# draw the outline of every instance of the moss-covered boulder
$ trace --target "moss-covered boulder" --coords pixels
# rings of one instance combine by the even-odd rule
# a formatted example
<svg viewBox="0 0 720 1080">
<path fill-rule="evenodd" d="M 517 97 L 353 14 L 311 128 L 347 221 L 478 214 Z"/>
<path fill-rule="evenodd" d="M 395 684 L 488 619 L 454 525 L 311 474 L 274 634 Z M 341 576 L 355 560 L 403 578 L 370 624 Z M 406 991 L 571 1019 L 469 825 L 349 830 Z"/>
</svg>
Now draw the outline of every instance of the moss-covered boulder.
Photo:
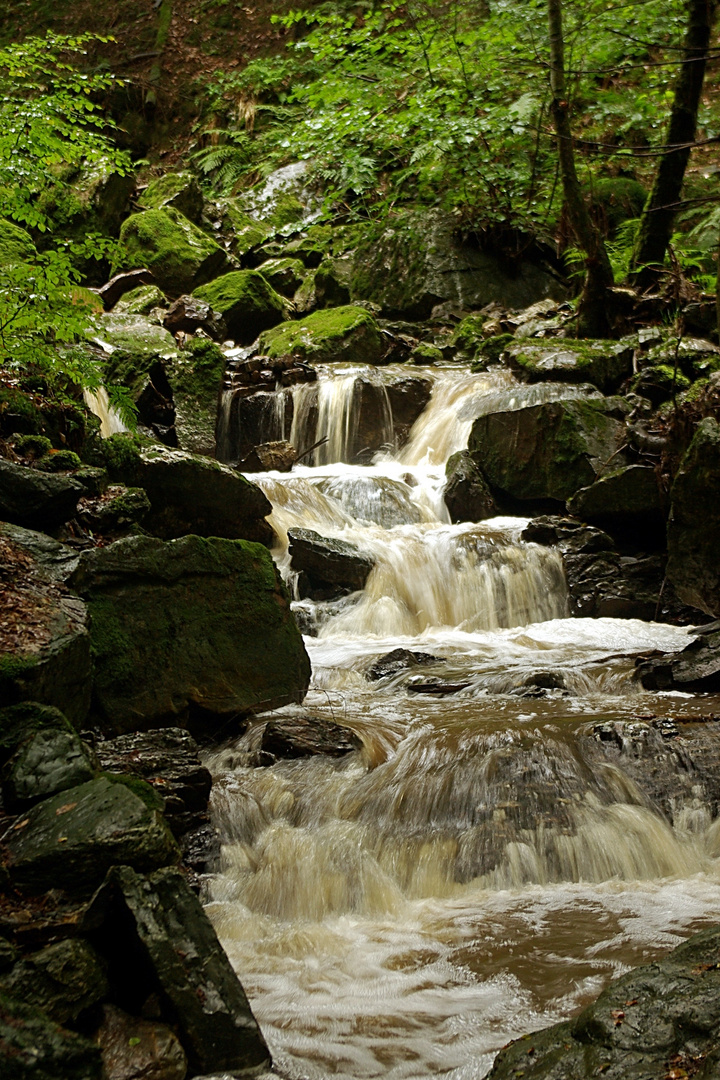
<svg viewBox="0 0 720 1080">
<path fill-rule="evenodd" d="M 570 513 L 582 520 L 598 526 L 615 536 L 632 534 L 636 540 L 654 541 L 652 547 L 663 547 L 666 510 L 666 500 L 661 490 L 655 467 L 636 464 L 613 469 L 602 475 L 591 485 L 581 489 L 568 500 L 567 508 Z"/>
<path fill-rule="evenodd" d="M 151 270 L 159 288 L 169 296 L 175 297 L 192 291 L 228 269 L 228 259 L 226 253 L 216 242 L 172 206 L 165 209 L 148 210 L 130 216 L 123 224 L 112 270 L 113 274 L 123 271 L 144 268 Z"/>
<path fill-rule="evenodd" d="M 169 375 L 174 390 L 175 424 L 180 448 L 194 453 L 214 457 L 216 450 L 216 428 L 219 400 L 222 390 L 227 358 L 217 344 L 205 338 L 193 338 L 177 355 L 170 368 Z"/>
<path fill-rule="evenodd" d="M 81 485 L 69 476 L 57 476 L 0 458 L 0 520 L 30 528 L 51 529 L 68 520 L 74 515 L 79 498 L 85 493 Z"/>
<path fill-rule="evenodd" d="M 550 500 L 563 502 L 581 488 L 589 486 L 603 472 L 606 462 L 613 458 L 615 464 L 625 463 L 616 455 L 625 443 L 625 426 L 616 417 L 617 403 L 607 399 L 570 399 L 522 408 L 515 411 L 490 413 L 476 420 L 471 431 L 468 449 L 497 498 L 524 501 Z"/>
<path fill-rule="evenodd" d="M 64 165 L 59 166 L 38 198 L 38 208 L 52 219 L 54 232 L 73 237 L 81 237 L 90 232 L 97 232 L 109 236 L 117 236 L 123 219 L 128 210 L 130 201 L 136 182 L 134 174 L 118 172 L 110 159 L 100 158 L 79 169 Z"/>
<path fill-rule="evenodd" d="M 260 346 L 262 352 L 273 359 L 296 357 L 304 361 L 328 362 L 341 361 L 376 363 L 382 358 L 384 347 L 378 326 L 372 315 L 360 306 L 348 305 L 316 312 L 297 322 L 285 322 L 261 335 Z"/>
<path fill-rule="evenodd" d="M 167 307 L 167 301 L 161 290 L 156 285 L 142 285 L 125 293 L 113 308 L 113 314 L 148 316 L 154 309 Z"/>
<path fill-rule="evenodd" d="M 632 391 L 651 401 L 653 405 L 658 406 L 689 389 L 690 381 L 681 370 L 669 364 L 656 364 L 644 368 L 633 380 L 631 385 Z"/>
<path fill-rule="evenodd" d="M 19 961 L 9 974 L 0 979 L 0 991 L 28 1004 L 42 1008 L 46 1014 L 59 1023 L 77 1020 L 81 1013 L 99 1002 L 110 991 L 102 960 L 88 942 L 76 939 L 67 939 L 55 943 Z"/>
<path fill-rule="evenodd" d="M 283 321 L 287 314 L 287 304 L 258 271 L 244 270 L 229 273 L 194 291 L 194 295 L 209 304 L 213 310 L 220 313 L 224 318 L 230 337 L 239 342 L 249 344 L 263 331 Z"/>
<path fill-rule="evenodd" d="M 276 292 L 285 297 L 291 298 L 302 284 L 307 272 L 301 260 L 287 257 L 266 260 L 259 265 L 257 269 Z"/>
<path fill-rule="evenodd" d="M 668 555 L 667 577 L 683 601 L 714 616 L 720 616 L 720 562 L 717 555 L 720 550 L 720 424 L 709 416 L 701 422 L 682 461 L 671 491 L 671 507 L 667 533 Z"/>
<path fill-rule="evenodd" d="M 482 332 L 487 317 L 479 314 L 472 314 L 462 319 L 453 332 L 452 345 L 461 352 L 473 357 L 477 354 L 486 339 Z"/>
<path fill-rule="evenodd" d="M 251 217 L 239 198 L 227 197 L 217 201 L 213 207 L 216 219 L 220 227 L 220 233 L 232 254 L 241 259 L 244 264 L 248 256 L 263 244 L 272 233 L 272 227 L 268 224 Z"/>
<path fill-rule="evenodd" d="M 0 219 L 0 265 L 5 266 L 32 261 L 37 256 L 37 250 L 30 236 L 24 229 L 5 219 Z"/>
<path fill-rule="evenodd" d="M 633 374 L 633 345 L 627 342 L 557 339 L 553 341 L 538 342 L 529 340 L 508 343 L 504 351 L 504 358 L 519 377 L 530 382 L 545 381 L 592 384 L 604 393 L 614 393 L 624 381 Z"/>
<path fill-rule="evenodd" d="M 0 1074 L 8 1080 L 98 1080 L 105 1076 L 100 1049 L 87 1038 L 63 1028 L 52 1020 L 39 1008 L 19 1001 L 0 992 Z"/>
<path fill-rule="evenodd" d="M 151 504 L 144 489 L 137 487 L 128 488 L 122 485 L 113 485 L 103 495 L 85 500 L 78 514 L 77 521 L 88 531 L 102 535 L 116 537 L 138 531 L 138 527 L 151 511 Z"/>
<path fill-rule="evenodd" d="M 204 206 L 204 197 L 195 176 L 188 172 L 168 173 L 151 182 L 143 192 L 138 200 L 138 205 L 145 209 L 164 209 L 172 207 L 194 223 L 199 225 Z"/>
<path fill-rule="evenodd" d="M 131 538 L 84 553 L 73 583 L 86 599 L 92 616 L 91 635 L 95 664 L 94 697 L 97 711 L 111 730 L 122 732 L 186 719 L 190 705 L 206 714 L 224 716 L 280 706 L 303 698 L 311 675 L 309 661 L 289 608 L 289 598 L 267 550 L 259 544 L 189 536 L 167 543 L 154 538 Z"/>
<path fill-rule="evenodd" d="M 179 850 L 160 812 L 161 801 L 150 786 L 141 781 L 122 782 L 103 776 L 50 798 L 31 808 L 6 839 L 10 878 L 18 888 L 45 891 L 49 884 L 72 891 L 88 891 L 99 885 L 111 865 L 124 864 L 146 871 L 179 861 Z"/>
</svg>

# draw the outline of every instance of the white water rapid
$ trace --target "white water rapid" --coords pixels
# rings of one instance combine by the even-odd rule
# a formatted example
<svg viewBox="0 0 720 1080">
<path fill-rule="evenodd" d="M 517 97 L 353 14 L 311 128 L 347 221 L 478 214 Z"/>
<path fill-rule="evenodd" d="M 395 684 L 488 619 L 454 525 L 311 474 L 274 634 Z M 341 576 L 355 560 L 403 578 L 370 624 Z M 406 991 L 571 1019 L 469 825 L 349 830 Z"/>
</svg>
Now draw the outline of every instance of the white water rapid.
<svg viewBox="0 0 720 1080">
<path fill-rule="evenodd" d="M 315 757 L 254 767 L 266 717 L 258 717 L 241 740 L 212 754 L 214 820 L 222 842 L 221 863 L 207 885 L 207 910 L 245 986 L 280 1073 L 296 1079 L 448 1076 L 469 1080 L 484 1077 L 498 1049 L 512 1037 L 568 1016 L 597 995 L 609 978 L 666 951 L 693 931 L 720 918 L 720 830 L 702 785 L 673 792 L 674 826 L 649 802 L 623 764 L 594 751 L 593 725 L 632 721 L 641 739 L 662 741 L 649 718 L 691 719 L 716 710 L 718 702 L 644 692 L 631 680 L 634 653 L 683 647 L 687 629 L 635 621 L 569 619 L 562 561 L 554 550 L 520 542 L 524 521 L 504 517 L 477 524 L 450 524 L 442 497 L 446 459 L 465 446 L 474 416 L 580 390 L 554 386 L 520 387 L 507 376 L 473 376 L 452 367 L 421 372 L 435 381 L 432 397 L 400 453 L 395 450 L 391 406 L 380 413 L 385 449 L 367 466 L 343 462 L 357 430 L 353 381 L 360 374 L 384 387 L 388 372 L 327 367 L 316 385 L 293 390 L 293 436 L 302 447 L 328 436 L 311 464 L 255 478 L 273 501 L 278 563 L 292 585 L 286 530 L 298 526 L 353 543 L 376 559 L 364 591 L 330 602 L 296 602 L 313 666 L 313 685 L 303 707 L 284 709 L 273 718 L 308 715 L 345 724 L 359 737 L 363 748 L 342 758 Z M 429 662 L 371 681 L 365 675 L 378 658 L 398 647 L 430 654 Z M 543 696 L 527 696 L 527 687 L 554 686 Z"/>
</svg>

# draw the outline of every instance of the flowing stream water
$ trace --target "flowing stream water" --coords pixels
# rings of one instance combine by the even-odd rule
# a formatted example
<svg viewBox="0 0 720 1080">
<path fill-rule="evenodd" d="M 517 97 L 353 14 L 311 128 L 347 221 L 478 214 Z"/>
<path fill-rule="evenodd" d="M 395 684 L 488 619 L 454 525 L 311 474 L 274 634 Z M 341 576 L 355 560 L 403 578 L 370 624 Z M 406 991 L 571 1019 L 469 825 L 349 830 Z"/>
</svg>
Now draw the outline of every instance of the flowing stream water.
<svg viewBox="0 0 720 1080">
<path fill-rule="evenodd" d="M 520 541 L 524 520 L 500 517 L 480 524 L 451 524 L 442 499 L 445 460 L 466 445 L 473 419 L 482 412 L 584 391 L 568 387 L 520 387 L 505 375 L 472 376 L 453 367 L 433 369 L 433 396 L 400 453 L 392 449 L 392 412 L 382 413 L 388 447 L 367 467 L 344 461 L 355 428 L 353 382 L 361 374 L 382 383 L 394 373 L 327 366 L 314 388 L 294 388 L 293 436 L 301 446 L 328 435 L 311 466 L 255 477 L 273 503 L 272 523 L 281 543 L 274 555 L 292 587 L 286 532 L 295 525 L 350 541 L 377 559 L 364 590 L 336 602 L 296 602 L 302 625 L 315 625 L 318 636 L 305 638 L 314 669 L 311 689 L 302 707 L 284 709 L 274 718 L 307 714 L 347 725 L 359 736 L 363 748 L 340 759 L 317 757 L 252 768 L 266 717 L 258 717 L 241 740 L 212 754 L 213 814 L 222 842 L 221 865 L 208 883 L 207 910 L 252 1002 L 280 1071 L 292 1077 L 483 1077 L 498 1049 L 516 1035 L 566 1017 L 594 998 L 611 977 L 663 953 L 696 929 L 720 918 L 720 836 L 700 788 L 678 798 L 673 827 L 650 805 L 620 766 L 592 757 L 590 732 L 598 722 L 652 715 L 693 718 L 712 711 L 719 703 L 675 694 L 648 694 L 632 680 L 633 653 L 684 646 L 688 629 L 631 620 L 569 619 L 562 561 L 554 550 Z M 427 664 L 369 682 L 365 672 L 380 656 L 401 646 L 434 656 Z M 548 672 L 565 686 L 540 697 L 524 697 L 525 684 L 545 680 Z M 415 692 L 433 679 L 459 688 L 446 695 Z"/>
</svg>

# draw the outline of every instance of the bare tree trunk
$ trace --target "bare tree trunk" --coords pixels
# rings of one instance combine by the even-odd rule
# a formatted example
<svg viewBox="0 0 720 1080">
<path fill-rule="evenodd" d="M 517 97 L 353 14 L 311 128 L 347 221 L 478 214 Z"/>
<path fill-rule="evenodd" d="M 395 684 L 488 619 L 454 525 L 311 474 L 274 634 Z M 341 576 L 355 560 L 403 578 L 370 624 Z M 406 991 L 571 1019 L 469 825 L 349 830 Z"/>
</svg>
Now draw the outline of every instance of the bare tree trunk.
<svg viewBox="0 0 720 1080">
<path fill-rule="evenodd" d="M 681 196 L 686 168 L 696 133 L 698 112 L 704 79 L 711 33 L 718 0 L 687 0 L 688 18 L 681 65 L 676 79 L 673 102 L 665 143 L 670 149 L 660 158 L 652 190 L 643 210 L 631 263 L 631 277 L 634 283 L 644 288 L 657 282 L 671 237 L 677 204 Z"/>
<path fill-rule="evenodd" d="M 550 57 L 551 111 L 557 136 L 559 161 L 564 199 L 569 222 L 578 244 L 585 256 L 585 281 L 578 311 L 578 335 L 592 337 L 607 336 L 610 331 L 610 321 L 608 317 L 608 291 L 614 284 L 613 273 L 602 237 L 593 223 L 584 200 L 576 169 L 572 135 L 569 118 L 569 107 L 565 74 L 563 29 L 562 24 L 562 0 L 548 0 L 548 14 Z"/>
</svg>

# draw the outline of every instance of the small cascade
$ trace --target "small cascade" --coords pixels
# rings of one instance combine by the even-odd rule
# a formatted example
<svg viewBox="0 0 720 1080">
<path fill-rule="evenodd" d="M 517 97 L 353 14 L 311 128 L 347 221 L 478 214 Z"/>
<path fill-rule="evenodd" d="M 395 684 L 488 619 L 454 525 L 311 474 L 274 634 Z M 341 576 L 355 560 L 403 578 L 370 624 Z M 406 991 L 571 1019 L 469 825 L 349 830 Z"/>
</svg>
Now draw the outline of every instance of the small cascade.
<svg viewBox="0 0 720 1080">
<path fill-rule="evenodd" d="M 100 386 L 95 392 L 86 388 L 83 392 L 84 400 L 90 411 L 100 419 L 100 433 L 102 438 L 108 438 L 113 435 L 121 433 L 128 430 L 117 411 L 111 407 L 106 389 Z"/>
</svg>

